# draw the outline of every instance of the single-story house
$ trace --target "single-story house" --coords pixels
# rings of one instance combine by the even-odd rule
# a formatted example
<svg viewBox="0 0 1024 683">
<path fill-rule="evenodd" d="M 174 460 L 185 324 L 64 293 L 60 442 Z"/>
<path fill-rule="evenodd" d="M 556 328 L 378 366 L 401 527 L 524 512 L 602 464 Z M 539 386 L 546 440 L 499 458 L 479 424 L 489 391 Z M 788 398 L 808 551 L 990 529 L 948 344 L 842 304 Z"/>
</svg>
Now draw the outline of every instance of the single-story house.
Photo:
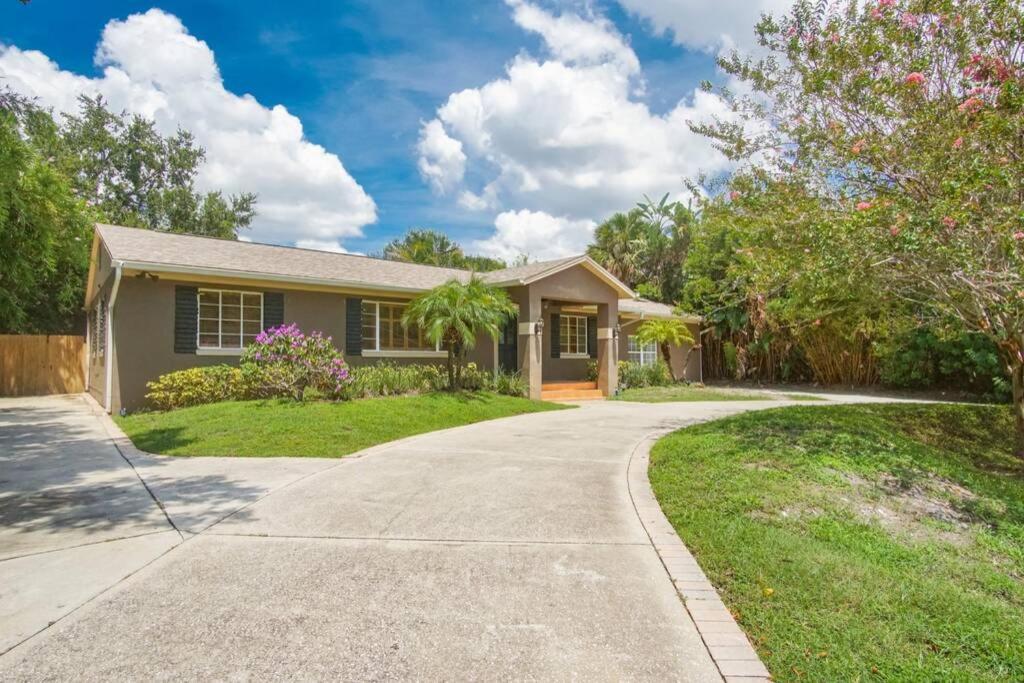
<svg viewBox="0 0 1024 683">
<path fill-rule="evenodd" d="M 236 361 L 244 347 L 263 329 L 293 321 L 305 332 L 316 330 L 330 336 L 352 366 L 389 359 L 395 362 L 444 363 L 445 352 L 401 325 L 402 309 L 412 297 L 452 279 L 467 280 L 470 271 L 392 261 L 364 256 L 178 234 L 100 224 L 96 226 L 84 303 L 89 316 L 87 389 L 109 412 L 145 407 L 146 384 L 164 373 L 196 366 Z M 580 391 L 573 396 L 609 396 L 617 389 L 617 360 L 655 363 L 657 349 L 637 344 L 632 333 L 644 318 L 679 318 L 689 325 L 697 339 L 699 318 L 675 313 L 669 306 L 639 299 L 630 289 L 592 259 L 582 255 L 479 274 L 490 284 L 506 289 L 519 311 L 496 342 L 484 334 L 468 357 L 480 368 L 522 372 L 533 398 L 558 398 L 564 390 Z M 673 348 L 672 359 L 677 375 L 699 380 L 701 358 L 687 348 Z M 586 384 L 587 364 L 596 360 L 598 382 Z"/>
</svg>

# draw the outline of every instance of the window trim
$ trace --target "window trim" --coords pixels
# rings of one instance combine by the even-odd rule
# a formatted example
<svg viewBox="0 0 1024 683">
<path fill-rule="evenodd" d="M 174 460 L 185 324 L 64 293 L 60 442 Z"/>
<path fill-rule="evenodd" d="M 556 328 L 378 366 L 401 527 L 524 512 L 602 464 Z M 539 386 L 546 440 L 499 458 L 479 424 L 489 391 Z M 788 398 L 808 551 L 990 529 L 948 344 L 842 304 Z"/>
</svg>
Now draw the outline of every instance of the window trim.
<svg viewBox="0 0 1024 683">
<path fill-rule="evenodd" d="M 559 317 L 559 333 L 560 337 L 558 343 L 560 352 L 558 358 L 567 359 L 579 359 L 590 358 L 589 347 L 589 317 L 585 315 L 569 314 L 562 313 Z M 568 319 L 575 319 L 583 322 L 577 326 L 582 329 L 583 335 L 582 351 L 570 352 L 562 348 L 561 341 L 561 330 L 567 330 L 569 326 L 566 325 Z M 579 334 L 577 329 L 577 346 L 579 342 Z"/>
<path fill-rule="evenodd" d="M 439 340 L 435 345 L 435 349 L 381 349 L 380 344 L 381 337 L 380 330 L 380 304 L 407 307 L 410 302 L 406 301 L 394 301 L 367 299 L 361 299 L 361 306 L 370 304 L 374 306 L 374 348 L 365 348 L 365 337 L 362 338 L 364 344 L 361 355 L 370 358 L 443 358 L 447 356 L 447 351 L 442 349 Z M 361 320 L 362 324 L 362 311 L 360 311 Z"/>
<path fill-rule="evenodd" d="M 240 356 L 245 349 L 244 316 L 244 294 L 259 296 L 259 328 L 262 333 L 264 329 L 264 293 L 260 291 L 254 291 L 218 288 L 198 288 L 196 294 L 196 355 L 225 356 Z M 223 293 L 239 294 L 240 298 L 239 303 L 240 313 L 239 326 L 239 338 L 241 346 L 237 347 L 226 347 L 222 345 L 223 305 Z M 202 322 L 202 305 L 201 296 L 205 293 L 218 293 L 218 346 L 203 346 L 200 342 Z"/>
<path fill-rule="evenodd" d="M 636 339 L 636 335 L 628 335 L 627 340 L 627 359 L 631 362 L 636 362 L 643 366 L 652 365 L 656 365 L 659 359 L 659 354 L 656 342 L 650 342 L 645 345 L 640 344 Z M 631 343 L 637 346 L 639 350 L 635 352 L 629 349 Z M 644 362 L 644 358 L 648 355 L 652 356 L 649 362 Z M 639 355 L 639 360 L 634 360 L 632 356 Z M 650 347 L 651 350 L 644 350 L 644 346 Z"/>
</svg>

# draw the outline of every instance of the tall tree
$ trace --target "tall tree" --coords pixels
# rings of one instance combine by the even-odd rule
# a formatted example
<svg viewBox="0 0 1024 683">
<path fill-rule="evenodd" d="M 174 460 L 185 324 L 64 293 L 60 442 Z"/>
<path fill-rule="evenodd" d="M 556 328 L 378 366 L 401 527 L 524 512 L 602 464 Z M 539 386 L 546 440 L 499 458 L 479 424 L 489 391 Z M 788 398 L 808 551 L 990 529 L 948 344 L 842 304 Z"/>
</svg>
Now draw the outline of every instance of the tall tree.
<svg viewBox="0 0 1024 683">
<path fill-rule="evenodd" d="M 385 259 L 415 263 L 455 268 L 461 267 L 464 256 L 461 248 L 446 235 L 438 231 L 427 229 L 411 229 L 403 237 L 394 239 L 385 246 L 383 253 Z"/>
<path fill-rule="evenodd" d="M 179 129 L 175 134 L 165 137 L 156 130 L 154 122 L 143 117 L 110 111 L 101 96 L 93 98 L 84 95 L 79 98 L 79 113 L 66 116 L 60 124 L 45 112 L 37 110 L 27 118 L 26 131 L 32 141 L 70 181 L 76 194 L 89 203 L 104 220 L 116 224 L 233 239 L 239 230 L 248 227 L 255 215 L 256 195 L 249 193 L 227 196 L 217 191 L 202 193 L 195 188 L 195 179 L 206 154 L 189 132 Z"/>
<path fill-rule="evenodd" d="M 736 118 L 694 128 L 711 136 L 722 150 L 735 159 L 756 160 L 764 183 L 782 177 L 807 189 L 829 220 L 812 222 L 832 229 L 804 235 L 813 241 L 803 248 L 833 255 L 833 261 L 855 272 L 869 266 L 882 294 L 904 299 L 933 312 L 938 319 L 955 319 L 963 330 L 986 335 L 997 345 L 1012 383 L 1017 426 L 1017 454 L 1024 455 L 1024 201 L 1024 5 L 1010 0 L 882 0 L 864 5 L 850 0 L 801 1 L 781 19 L 765 18 L 758 27 L 759 40 L 770 56 L 756 61 L 732 56 L 719 63 L 753 92 L 741 98 L 728 93 Z M 790 210 L 769 200 L 758 203 L 761 216 Z M 781 220 L 775 238 L 780 246 L 792 241 Z M 757 168 L 744 175 L 758 179 Z"/>
<path fill-rule="evenodd" d="M 0 333 L 45 333 L 70 331 L 81 318 L 81 307 L 91 234 L 90 215 L 83 202 L 75 197 L 66 180 L 21 136 L 16 118 L 10 109 L 0 109 Z"/>
<path fill-rule="evenodd" d="M 487 257 L 466 255 L 460 246 L 443 233 L 429 229 L 411 229 L 404 235 L 391 241 L 384 248 L 382 257 L 392 260 L 454 268 L 468 269 L 480 272 L 501 269 L 507 267 L 503 261 Z"/>
<path fill-rule="evenodd" d="M 680 295 L 683 282 L 683 265 L 690 242 L 690 231 L 695 216 L 687 207 L 677 202 L 669 202 L 666 194 L 658 203 L 648 199 L 627 213 L 617 213 L 599 225 L 595 231 L 593 244 L 588 247 L 588 254 L 621 280 L 644 296 L 668 303 L 675 303 Z"/>
</svg>

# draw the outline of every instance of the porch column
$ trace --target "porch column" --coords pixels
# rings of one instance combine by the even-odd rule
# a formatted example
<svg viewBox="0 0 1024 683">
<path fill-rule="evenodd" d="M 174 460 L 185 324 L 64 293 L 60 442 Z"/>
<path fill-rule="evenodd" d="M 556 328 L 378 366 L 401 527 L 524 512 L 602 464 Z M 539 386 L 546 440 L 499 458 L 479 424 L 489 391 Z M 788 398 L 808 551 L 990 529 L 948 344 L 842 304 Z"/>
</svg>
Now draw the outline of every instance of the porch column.
<svg viewBox="0 0 1024 683">
<path fill-rule="evenodd" d="M 597 359 L 598 377 L 598 389 L 606 396 L 611 396 L 615 393 L 617 386 L 617 369 L 614 330 L 618 317 L 617 304 L 599 304 L 597 315 L 597 333 L 598 355 Z"/>
<path fill-rule="evenodd" d="M 531 287 L 524 287 L 510 293 L 519 306 L 518 329 L 518 363 L 519 371 L 529 387 L 529 398 L 536 400 L 541 399 L 542 383 L 542 337 L 538 333 L 537 324 L 542 318 L 542 306 L 540 296 L 531 292 Z"/>
</svg>

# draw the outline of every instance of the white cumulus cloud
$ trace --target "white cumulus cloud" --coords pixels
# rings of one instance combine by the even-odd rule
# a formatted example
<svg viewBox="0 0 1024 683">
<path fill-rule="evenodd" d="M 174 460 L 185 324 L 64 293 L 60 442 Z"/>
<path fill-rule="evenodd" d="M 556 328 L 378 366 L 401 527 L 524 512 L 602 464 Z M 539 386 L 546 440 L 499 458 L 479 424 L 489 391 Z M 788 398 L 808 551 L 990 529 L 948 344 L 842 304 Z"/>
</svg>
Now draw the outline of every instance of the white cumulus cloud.
<svg viewBox="0 0 1024 683">
<path fill-rule="evenodd" d="M 635 205 L 644 196 L 685 196 L 684 179 L 728 169 L 728 161 L 703 137 L 692 132 L 687 121 L 729 116 L 726 105 L 715 95 L 696 90 L 666 113 L 654 113 L 637 95 L 642 86 L 642 67 L 627 41 L 605 17 L 564 12 L 558 16 L 524 0 L 508 0 L 517 25 L 540 36 L 546 53 L 541 57 L 520 53 L 509 62 L 503 76 L 483 85 L 451 94 L 422 130 L 420 165 L 438 166 L 438 155 L 424 154 L 424 140 L 445 139 L 460 142 L 458 161 L 444 177 L 444 193 L 455 191 L 463 208 L 500 211 L 493 236 L 477 244 L 488 253 L 506 257 L 524 252 L 533 257 L 560 256 L 569 248 L 578 253 L 588 242 L 594 222 Z M 437 192 L 438 181 L 424 173 Z"/>
<path fill-rule="evenodd" d="M 669 32 L 677 44 L 712 52 L 735 49 L 745 52 L 754 52 L 757 48 L 754 28 L 763 14 L 781 15 L 792 7 L 794 0 L 717 0 L 713 3 L 703 0 L 619 0 L 619 4 L 632 13 L 650 21 L 657 33 Z"/>
<path fill-rule="evenodd" d="M 417 148 L 420 155 L 418 166 L 421 175 L 438 194 L 444 194 L 461 182 L 465 171 L 466 156 L 463 152 L 462 143 L 448 136 L 442 124 L 435 119 L 423 125 Z"/>
<path fill-rule="evenodd" d="M 509 261 L 513 261 L 524 254 L 532 260 L 554 259 L 583 253 L 590 241 L 597 224 L 593 221 L 551 216 L 545 212 L 524 210 L 506 211 L 495 217 L 495 233 L 487 239 L 473 242 L 474 251 Z"/>
<path fill-rule="evenodd" d="M 172 133 L 179 127 L 189 130 L 208 154 L 196 181 L 202 190 L 221 190 L 228 194 L 249 191 L 259 194 L 258 215 L 248 235 L 261 242 L 338 244 L 340 238 L 361 235 L 361 228 L 376 220 L 376 204 L 344 167 L 339 157 L 304 138 L 302 122 L 281 105 L 265 106 L 248 94 L 238 95 L 226 89 L 210 46 L 190 34 L 177 17 L 155 8 L 106 25 L 94 57 L 103 74 L 93 79 L 65 71 L 41 52 L 0 45 L 0 76 L 7 85 L 60 112 L 76 112 L 78 94 L 103 95 L 115 111 L 126 110 L 153 119 L 162 134 Z"/>
</svg>

